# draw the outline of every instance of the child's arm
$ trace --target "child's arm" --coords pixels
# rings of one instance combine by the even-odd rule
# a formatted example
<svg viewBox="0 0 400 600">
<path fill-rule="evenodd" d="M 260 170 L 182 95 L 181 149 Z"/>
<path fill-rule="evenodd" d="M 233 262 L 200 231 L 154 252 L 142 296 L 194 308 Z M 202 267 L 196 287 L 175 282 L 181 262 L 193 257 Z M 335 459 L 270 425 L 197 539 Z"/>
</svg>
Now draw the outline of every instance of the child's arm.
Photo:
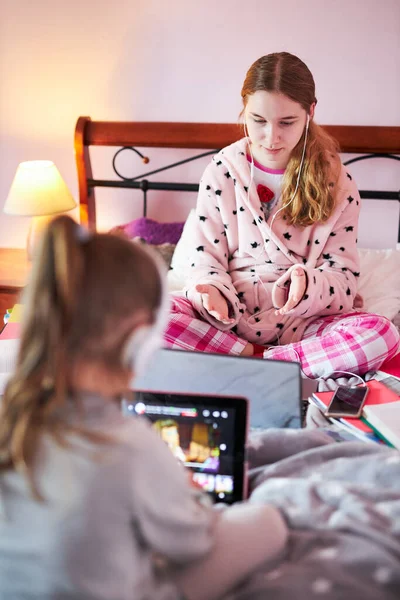
<svg viewBox="0 0 400 600">
<path fill-rule="evenodd" d="M 227 330 L 237 323 L 241 315 L 239 311 L 242 307 L 238 297 L 229 272 L 229 250 L 225 225 L 220 214 L 232 204 L 232 211 L 236 205 L 232 180 L 226 179 L 220 169 L 212 162 L 206 169 L 201 181 L 196 209 L 196 221 L 190 236 L 193 241 L 192 252 L 189 258 L 189 278 L 185 290 L 186 296 L 201 315 L 209 322 L 222 330 Z M 212 286 L 217 289 L 227 303 L 227 319 L 221 320 L 217 319 L 204 308 L 205 304 L 201 292 L 197 290 L 197 285 L 206 286 Z M 219 206 L 223 206 L 223 211 Z"/>
<path fill-rule="evenodd" d="M 136 445 L 140 450 L 140 457 L 135 458 L 132 476 L 132 495 L 134 499 L 134 525 L 140 536 L 149 548 L 169 561 L 172 567 L 169 571 L 170 577 L 189 600 L 214 600 L 222 596 L 266 562 L 280 560 L 285 549 L 288 535 L 287 527 L 279 510 L 273 506 L 243 503 L 217 511 L 210 505 L 206 496 L 190 485 L 187 471 L 180 466 L 159 436 L 143 422 L 136 427 Z"/>
<path fill-rule="evenodd" d="M 174 579 L 188 600 L 216 600 L 224 597 L 230 591 L 262 566 L 265 573 L 273 566 L 276 567 L 285 556 L 288 531 L 286 524 L 279 510 L 273 506 L 265 504 L 246 503 L 237 504 L 222 511 L 215 528 L 215 546 L 207 556 L 182 570 Z"/>
<path fill-rule="evenodd" d="M 213 545 L 213 531 L 216 514 L 204 493 L 190 485 L 186 469 L 179 463 L 165 443 L 145 422 L 135 422 L 135 435 L 140 456 L 134 456 L 132 462 L 132 485 L 133 511 L 135 526 L 148 547 L 175 563 L 184 563 L 206 554 Z"/>
</svg>

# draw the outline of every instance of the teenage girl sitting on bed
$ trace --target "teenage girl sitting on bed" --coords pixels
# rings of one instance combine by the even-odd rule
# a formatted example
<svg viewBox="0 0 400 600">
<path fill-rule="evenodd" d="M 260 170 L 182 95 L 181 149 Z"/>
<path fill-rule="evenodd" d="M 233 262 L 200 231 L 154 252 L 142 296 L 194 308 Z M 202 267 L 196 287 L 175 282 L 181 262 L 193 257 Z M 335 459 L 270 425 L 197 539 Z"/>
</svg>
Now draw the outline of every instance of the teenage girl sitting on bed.
<svg viewBox="0 0 400 600">
<path fill-rule="evenodd" d="M 161 344 L 165 310 L 164 276 L 151 256 L 141 247 L 110 234 L 89 235 L 67 216 L 54 219 L 47 231 L 33 269 L 24 304 L 25 317 L 16 371 L 7 386 L 0 410 L 0 577 L 2 598 L 68 599 L 169 600 L 186 597 L 190 600 L 211 600 L 220 596 L 265 561 L 278 555 L 286 544 L 287 530 L 279 511 L 270 505 L 240 505 L 221 512 L 204 503 L 204 494 L 189 484 L 187 475 L 155 432 L 140 420 L 122 416 L 119 398 L 129 388 L 132 376 L 142 369 L 150 353 Z M 161 556 L 169 568 L 155 572 Z"/>
<path fill-rule="evenodd" d="M 304 374 L 311 378 L 330 377 L 336 370 L 361 374 L 376 368 L 395 354 L 399 344 L 399 333 L 385 317 L 357 311 L 354 307 L 360 266 L 356 244 L 360 202 L 358 190 L 350 174 L 341 163 L 336 142 L 313 121 L 316 104 L 314 79 L 307 66 L 297 57 L 285 52 L 260 57 L 248 70 L 242 89 L 244 138 L 221 150 L 212 160 L 201 178 L 195 221 L 187 235 L 194 243 L 188 262 L 190 274 L 184 296 L 175 295 L 165 341 L 169 347 L 301 362 Z"/>
</svg>

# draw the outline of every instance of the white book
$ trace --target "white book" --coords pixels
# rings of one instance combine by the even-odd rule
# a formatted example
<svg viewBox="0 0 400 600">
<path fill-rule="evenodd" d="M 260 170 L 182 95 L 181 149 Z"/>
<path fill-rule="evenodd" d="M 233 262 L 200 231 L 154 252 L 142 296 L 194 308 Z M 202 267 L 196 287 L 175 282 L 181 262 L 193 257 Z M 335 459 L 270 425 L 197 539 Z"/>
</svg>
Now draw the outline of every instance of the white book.
<svg viewBox="0 0 400 600">
<path fill-rule="evenodd" d="M 365 405 L 363 409 L 363 414 L 368 423 L 379 432 L 396 448 L 400 450 L 400 401 L 390 402 L 390 403 L 370 405 Z"/>
</svg>

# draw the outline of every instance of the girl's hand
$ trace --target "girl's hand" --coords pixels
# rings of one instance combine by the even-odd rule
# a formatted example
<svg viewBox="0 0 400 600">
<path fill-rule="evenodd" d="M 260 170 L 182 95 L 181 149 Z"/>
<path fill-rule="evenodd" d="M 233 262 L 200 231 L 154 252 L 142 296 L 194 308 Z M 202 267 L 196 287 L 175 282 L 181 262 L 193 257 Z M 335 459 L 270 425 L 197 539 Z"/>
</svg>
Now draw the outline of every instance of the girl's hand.
<svg viewBox="0 0 400 600">
<path fill-rule="evenodd" d="M 275 312 L 276 315 L 283 315 L 295 307 L 300 302 L 303 297 L 307 287 L 307 279 L 305 271 L 300 267 L 296 267 L 291 273 L 291 278 L 289 284 L 289 292 L 288 297 L 285 304 L 277 310 Z"/>
<path fill-rule="evenodd" d="M 236 320 L 229 317 L 229 313 L 228 304 L 226 300 L 216 287 L 206 284 L 198 284 L 195 289 L 201 294 L 203 306 L 207 312 L 217 320 L 225 324 L 232 324 Z"/>
</svg>

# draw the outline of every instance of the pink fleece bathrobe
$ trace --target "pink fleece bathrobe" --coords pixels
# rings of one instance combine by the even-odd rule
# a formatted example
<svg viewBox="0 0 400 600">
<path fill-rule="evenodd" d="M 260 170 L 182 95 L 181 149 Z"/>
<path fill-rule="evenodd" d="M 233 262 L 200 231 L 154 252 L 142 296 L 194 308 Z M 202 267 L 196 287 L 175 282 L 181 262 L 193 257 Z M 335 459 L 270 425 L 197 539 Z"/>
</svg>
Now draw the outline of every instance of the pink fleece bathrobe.
<svg viewBox="0 0 400 600">
<path fill-rule="evenodd" d="M 225 352 L 240 353 L 247 341 L 264 345 L 276 344 L 285 346 L 266 351 L 265 356 L 287 360 L 300 360 L 311 376 L 317 376 L 322 370 L 313 371 L 310 356 L 305 357 L 301 340 L 306 337 L 310 324 L 314 324 L 313 335 L 322 336 L 327 326 L 343 322 L 343 314 L 354 313 L 353 304 L 356 293 L 360 266 L 357 248 L 357 232 L 360 203 L 358 189 L 343 165 L 338 178 L 329 184 L 336 198 L 335 210 L 327 222 L 304 227 L 289 226 L 281 213 L 274 216 L 282 205 L 279 200 L 272 210 L 267 222 L 246 155 L 248 141 L 244 138 L 221 150 L 212 160 L 206 169 L 201 180 L 196 211 L 196 220 L 190 233 L 193 240 L 192 252 L 188 258 L 190 269 L 185 295 L 194 310 L 191 318 L 207 322 L 211 328 L 197 327 L 195 323 L 188 323 L 188 308 L 183 299 L 176 299 L 174 313 L 166 339 L 169 346 Z M 379 336 L 388 338 L 385 343 L 376 345 L 375 351 L 369 349 L 367 361 L 360 357 L 350 363 L 342 358 L 344 348 L 339 344 L 337 360 L 327 370 L 343 365 L 364 372 L 370 368 L 376 356 L 381 363 L 387 356 L 393 354 L 398 344 L 398 333 L 385 318 L 379 317 Z M 194 288 L 199 283 L 214 285 L 227 300 L 235 324 L 226 325 L 216 320 L 202 307 L 201 294 Z M 286 295 L 292 270 L 300 265 L 307 274 L 307 289 L 300 303 L 284 316 L 276 315 L 274 305 Z M 235 334 L 232 347 L 218 344 L 214 347 L 202 347 L 198 338 L 213 333 L 221 341 L 221 331 L 232 337 L 232 329 Z M 185 314 L 186 324 L 179 323 L 179 314 Z M 363 313 L 356 313 L 358 325 Z M 378 327 L 369 321 L 364 327 Z M 322 321 L 323 328 L 314 329 Z M 335 339 L 330 347 L 338 346 Z M 373 316 L 364 314 L 367 320 Z M 191 345 L 188 335 L 194 339 Z M 241 344 L 235 344 L 238 336 Z"/>
</svg>

